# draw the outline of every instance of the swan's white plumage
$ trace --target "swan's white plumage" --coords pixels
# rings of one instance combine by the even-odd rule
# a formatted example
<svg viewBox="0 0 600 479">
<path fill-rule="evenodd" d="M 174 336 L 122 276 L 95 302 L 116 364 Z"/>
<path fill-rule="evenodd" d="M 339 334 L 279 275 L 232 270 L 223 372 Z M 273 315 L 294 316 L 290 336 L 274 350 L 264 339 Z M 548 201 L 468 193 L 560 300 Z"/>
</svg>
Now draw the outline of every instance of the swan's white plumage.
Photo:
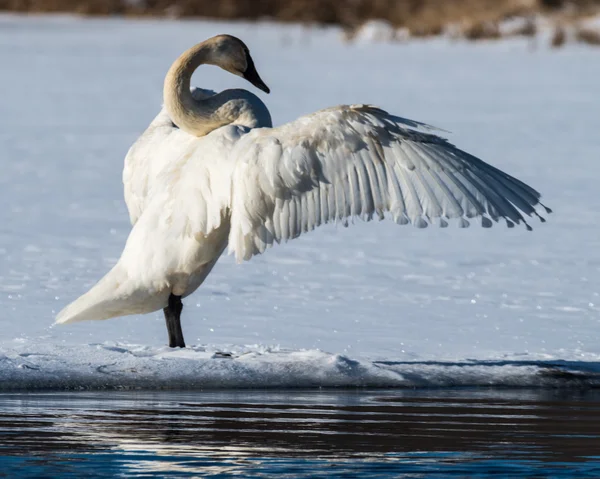
<svg viewBox="0 0 600 479">
<path fill-rule="evenodd" d="M 432 133 L 427 125 L 391 115 L 378 108 L 365 105 L 341 106 L 320 111 L 273 129 L 269 111 L 259 98 L 246 90 L 226 90 L 218 94 L 196 88 L 190 96 L 189 82 L 194 69 L 202 63 L 214 64 L 246 78 L 263 91 L 270 91 L 257 74 L 247 48 L 239 39 L 222 34 L 186 50 L 172 66 L 164 81 L 165 107 L 127 154 L 123 175 L 125 198 L 133 227 L 118 263 L 96 286 L 57 314 L 58 324 L 154 311 L 166 307 L 170 296 L 186 296 L 200 286 L 228 244 L 238 261 L 246 260 L 281 241 L 287 241 L 330 221 L 346 223 L 355 216 L 367 220 L 389 213 L 396 222 L 424 227 L 435 220 L 445 227 L 449 218 L 458 218 L 460 226 L 468 226 L 467 218 L 480 217 L 484 227 L 504 217 L 509 226 L 525 221 L 523 215 L 537 215 L 540 194 L 518 180 L 464 152 Z M 182 337 L 172 342 L 184 344 Z"/>
<path fill-rule="evenodd" d="M 487 227 L 504 217 L 510 226 L 524 221 L 523 215 L 537 215 L 535 207 L 539 202 L 540 194 L 527 185 L 457 148 L 438 136 L 422 131 L 431 127 L 391 115 L 380 109 L 365 104 L 326 109 L 277 128 L 254 130 L 240 139 L 232 153 L 235 164 L 232 181 L 231 228 L 229 247 L 239 261 L 248 259 L 276 243 L 294 238 L 324 223 L 335 221 L 347 222 L 348 218 L 359 217 L 369 221 L 374 215 L 382 219 L 387 211 L 397 223 L 425 227 L 434 220 L 446 227 L 448 218 L 459 218 L 459 226 L 469 226 L 467 218 L 482 217 L 482 226 Z"/>
<path fill-rule="evenodd" d="M 199 139 L 183 133 L 178 139 L 181 143 L 153 180 L 146 196 L 134 205 L 144 205 L 133 227 L 117 265 L 89 291 L 59 313 L 57 323 L 67 323 L 93 319 L 106 319 L 116 316 L 151 312 L 165 307 L 170 293 L 184 297 L 194 291 L 202 282 L 226 247 L 229 230 L 229 209 L 233 164 L 228 155 L 234 144 L 250 129 L 240 126 L 225 126 Z M 146 166 L 160 160 L 149 155 Z"/>
<path fill-rule="evenodd" d="M 155 129 L 148 129 L 145 140 L 128 154 L 124 177 L 127 202 L 134 225 L 118 264 L 91 290 L 58 314 L 57 322 L 64 323 L 154 311 L 165 306 L 170 293 L 186 297 L 200 285 L 228 244 L 238 261 L 247 260 L 274 244 L 294 238 L 324 223 L 358 217 L 367 220 L 389 213 L 396 222 L 424 227 L 436 218 L 443 227 L 449 218 L 459 218 L 459 225 L 468 226 L 467 218 L 482 217 L 483 226 L 491 226 L 491 220 L 507 219 L 509 226 L 524 221 L 523 214 L 533 215 L 541 195 L 527 185 L 455 147 L 440 137 L 424 131 L 431 127 L 391 115 L 370 105 L 336 107 L 314 113 L 277 128 L 257 128 L 235 125 L 222 127 L 201 138 L 194 137 L 165 122 L 162 113 L 154 121 Z"/>
<path fill-rule="evenodd" d="M 160 172 L 172 158 L 186 151 L 192 138 L 174 125 L 167 112 L 163 108 L 129 150 L 124 160 L 123 179 L 125 201 L 129 212 L 131 224 L 135 224 L 145 206 L 145 202 L 149 192 Z M 215 91 L 198 88 L 193 88 L 192 94 L 197 101 L 216 95 Z"/>
</svg>

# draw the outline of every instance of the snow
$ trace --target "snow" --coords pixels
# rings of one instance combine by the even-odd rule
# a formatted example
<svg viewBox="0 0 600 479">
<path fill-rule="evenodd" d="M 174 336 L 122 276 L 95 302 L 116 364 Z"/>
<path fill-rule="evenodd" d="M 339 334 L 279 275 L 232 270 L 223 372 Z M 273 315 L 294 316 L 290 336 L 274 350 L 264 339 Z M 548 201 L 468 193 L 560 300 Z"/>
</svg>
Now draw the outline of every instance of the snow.
<svg viewBox="0 0 600 479">
<path fill-rule="evenodd" d="M 579 22 L 579 26 L 586 28 L 593 29 L 600 29 L 600 15 L 593 15 L 584 19 Z"/>
<path fill-rule="evenodd" d="M 29 352 L 32 344 L 27 343 L 5 355 L 0 355 L 1 377 L 0 391 L 39 389 L 186 389 L 241 388 L 392 387 L 502 386 L 507 387 L 600 387 L 600 365 L 591 363 L 560 361 L 471 361 L 449 362 L 427 361 L 378 361 L 356 360 L 347 356 L 314 350 L 286 350 L 255 345 L 231 348 L 227 356 L 213 347 L 191 347 L 179 349 L 110 343 L 66 346 L 50 346 L 38 344 L 34 353 Z"/>
<path fill-rule="evenodd" d="M 399 39 L 407 39 L 407 34 L 405 30 L 399 30 L 398 35 L 396 30 L 389 22 L 382 20 L 369 20 L 361 25 L 352 33 L 351 37 L 352 41 L 359 42 L 365 42 L 369 43 L 378 42 L 390 42 Z"/>
<path fill-rule="evenodd" d="M 570 45 L 559 51 L 537 48 L 527 38 L 476 44 L 439 39 L 397 44 L 344 43 L 337 29 L 311 29 L 297 26 L 189 21 L 142 21 L 138 20 L 0 16 L 0 91 L 0 156 L 3 166 L 0 181 L 0 388 L 381 386 L 522 385 L 568 384 L 575 374 L 593 382 L 600 360 L 599 205 L 595 174 L 600 146 L 596 120 L 600 105 L 597 52 L 588 46 Z M 183 352 L 165 349 L 166 331 L 161 313 L 52 328 L 55 313 L 90 287 L 116 262 L 130 229 L 121 184 L 122 161 L 129 146 L 155 115 L 161 102 L 162 79 L 172 60 L 188 46 L 224 31 L 240 37 L 250 46 L 259 73 L 274 93 L 266 97 L 239 78 L 207 66 L 195 74 L 195 85 L 216 89 L 243 87 L 261 95 L 278 124 L 318 109 L 341 103 L 373 103 L 393 113 L 451 130 L 450 141 L 539 189 L 554 212 L 545 225 L 532 221 L 534 232 L 500 226 L 417 230 L 388 222 L 324 227 L 241 265 L 224 256 L 201 288 L 184 302 L 183 330 L 190 347 Z M 232 351 L 232 358 L 215 356 L 218 351 Z"/>
</svg>

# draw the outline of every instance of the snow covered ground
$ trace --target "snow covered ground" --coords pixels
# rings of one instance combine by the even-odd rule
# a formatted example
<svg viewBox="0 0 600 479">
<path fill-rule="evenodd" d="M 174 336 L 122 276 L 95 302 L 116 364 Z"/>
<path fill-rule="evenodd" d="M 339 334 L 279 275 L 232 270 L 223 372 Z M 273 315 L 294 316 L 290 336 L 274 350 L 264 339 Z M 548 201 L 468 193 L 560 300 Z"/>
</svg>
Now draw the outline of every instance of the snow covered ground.
<svg viewBox="0 0 600 479">
<path fill-rule="evenodd" d="M 402 44 L 344 44 L 338 30 L 262 24 L 78 19 L 73 17 L 0 17 L 0 205 L 0 387 L 193 387 L 359 385 L 386 386 L 495 384 L 539 385 L 574 377 L 555 372 L 568 370 L 593 382 L 600 372 L 600 197 L 598 193 L 600 76 L 599 51 L 578 45 L 554 52 L 525 40 L 473 44 L 439 39 Z M 532 221 L 534 232 L 500 226 L 417 230 L 384 222 L 342 227 L 328 226 L 240 265 L 224 256 L 200 290 L 184 302 L 183 327 L 187 342 L 195 346 L 184 351 L 168 351 L 162 313 L 52 328 L 55 313 L 86 290 L 116 262 L 130 229 L 121 184 L 122 162 L 127 149 L 160 108 L 163 75 L 177 55 L 191 45 L 217 33 L 232 33 L 249 44 L 259 72 L 274 93 L 262 96 L 278 125 L 323 107 L 344 103 L 374 103 L 389 111 L 452 131 L 451 141 L 542 191 L 545 203 L 556 211 L 545 225 Z M 210 66 L 196 73 L 194 84 L 209 88 L 252 87 L 240 79 Z M 235 358 L 214 358 L 215 351 L 232 351 Z"/>
</svg>

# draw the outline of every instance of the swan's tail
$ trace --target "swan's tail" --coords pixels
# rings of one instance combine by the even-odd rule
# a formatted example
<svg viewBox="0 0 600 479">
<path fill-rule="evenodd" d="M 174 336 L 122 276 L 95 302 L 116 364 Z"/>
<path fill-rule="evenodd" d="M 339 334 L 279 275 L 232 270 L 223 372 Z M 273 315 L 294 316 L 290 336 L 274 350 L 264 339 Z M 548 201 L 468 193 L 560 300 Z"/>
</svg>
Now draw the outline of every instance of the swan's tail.
<svg viewBox="0 0 600 479">
<path fill-rule="evenodd" d="M 137 287 L 127 280 L 128 276 L 123 268 L 118 264 L 93 287 L 86 293 L 60 311 L 56 318 L 55 324 L 63 324 L 89 320 L 102 320 L 125 315 L 148 313 L 163 308 L 167 304 L 168 292 L 164 295 L 159 293 L 152 294 L 145 288 Z"/>
</svg>

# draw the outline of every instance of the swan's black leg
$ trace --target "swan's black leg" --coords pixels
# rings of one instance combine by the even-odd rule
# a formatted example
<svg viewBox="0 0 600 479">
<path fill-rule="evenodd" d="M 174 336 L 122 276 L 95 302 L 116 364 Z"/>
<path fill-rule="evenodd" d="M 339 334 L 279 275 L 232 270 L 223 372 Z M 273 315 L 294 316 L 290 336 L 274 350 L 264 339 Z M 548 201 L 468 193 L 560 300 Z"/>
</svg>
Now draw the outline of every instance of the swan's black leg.
<svg viewBox="0 0 600 479">
<path fill-rule="evenodd" d="M 185 346 L 181 325 L 180 318 L 183 306 L 181 300 L 181 296 L 177 296 L 170 294 L 167 307 L 163 309 L 167 327 L 169 338 L 169 347 L 179 347 L 184 348 Z"/>
</svg>

